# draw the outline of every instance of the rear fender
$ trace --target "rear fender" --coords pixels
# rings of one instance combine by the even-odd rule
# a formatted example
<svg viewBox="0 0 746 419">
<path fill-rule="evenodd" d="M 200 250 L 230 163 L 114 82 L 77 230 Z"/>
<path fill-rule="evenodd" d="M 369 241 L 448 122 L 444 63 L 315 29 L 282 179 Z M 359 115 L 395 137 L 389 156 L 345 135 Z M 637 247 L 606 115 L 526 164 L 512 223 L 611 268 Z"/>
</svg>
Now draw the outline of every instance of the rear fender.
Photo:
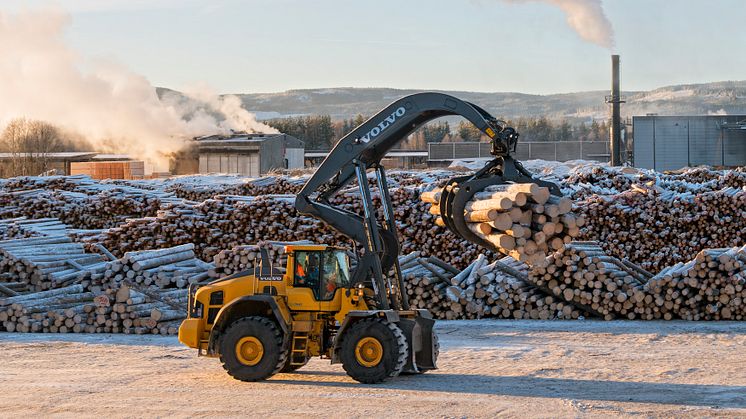
<svg viewBox="0 0 746 419">
<path fill-rule="evenodd" d="M 290 333 L 292 319 L 288 309 L 284 304 L 284 300 L 278 303 L 277 299 L 269 295 L 253 295 L 239 298 L 232 301 L 221 309 L 218 313 L 210 333 L 210 337 L 207 352 L 208 355 L 214 355 L 219 353 L 219 345 L 220 337 L 230 324 L 237 319 L 249 316 L 259 316 L 266 317 L 272 320 L 280 327 L 283 332 L 284 337 L 284 344 L 287 344 L 288 337 Z"/>
</svg>

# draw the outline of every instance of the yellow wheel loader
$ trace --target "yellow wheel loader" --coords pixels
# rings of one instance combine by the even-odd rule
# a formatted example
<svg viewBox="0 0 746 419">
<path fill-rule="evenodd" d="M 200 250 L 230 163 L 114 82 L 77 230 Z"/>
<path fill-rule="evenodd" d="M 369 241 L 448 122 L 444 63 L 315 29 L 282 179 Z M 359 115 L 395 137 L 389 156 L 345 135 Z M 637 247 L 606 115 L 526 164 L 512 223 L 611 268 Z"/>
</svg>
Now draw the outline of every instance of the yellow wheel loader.
<svg viewBox="0 0 746 419">
<path fill-rule="evenodd" d="M 527 182 L 549 187 L 551 193 L 560 194 L 557 186 L 534 177 L 509 155 L 515 150 L 519 134 L 475 105 L 441 93 L 419 93 L 399 99 L 339 140 L 296 197 L 295 208 L 300 213 L 318 218 L 352 241 L 356 263 L 351 271 L 346 249 L 317 245 L 286 245 L 287 264 L 284 270 L 272 267 L 266 251 L 261 252 L 261 261 L 253 271 L 239 273 L 203 286 L 190 288 L 189 313 L 179 330 L 179 341 L 205 355 L 218 357 L 229 374 L 240 380 L 253 381 L 265 379 L 279 372 L 290 372 L 305 365 L 311 357 L 320 357 L 340 364 L 352 378 L 362 383 L 378 383 L 402 373 L 422 373 L 435 368 L 439 349 L 432 318 L 428 310 L 412 310 L 407 300 L 398 259 L 400 247 L 384 168 L 380 163 L 391 148 L 421 125 L 441 116 L 455 115 L 464 117 L 491 139 L 491 152 L 494 158 L 473 175 L 456 177 L 448 181 L 441 204 L 441 214 L 448 228 L 462 237 L 492 250 L 495 246 L 471 233 L 464 220 L 464 206 L 475 193 L 489 185 Z M 352 181 L 357 181 L 363 212 L 362 216 L 334 205 L 330 199 Z M 370 183 L 377 185 L 380 202 L 378 207 L 374 206 Z"/>
</svg>

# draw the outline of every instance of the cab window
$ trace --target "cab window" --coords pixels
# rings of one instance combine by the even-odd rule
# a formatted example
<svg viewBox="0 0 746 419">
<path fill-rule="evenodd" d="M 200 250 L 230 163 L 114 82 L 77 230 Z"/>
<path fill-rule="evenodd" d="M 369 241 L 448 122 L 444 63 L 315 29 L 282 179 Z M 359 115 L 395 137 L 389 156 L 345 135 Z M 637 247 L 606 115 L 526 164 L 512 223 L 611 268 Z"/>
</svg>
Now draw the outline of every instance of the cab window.
<svg viewBox="0 0 746 419">
<path fill-rule="evenodd" d="M 349 285 L 349 273 L 348 269 L 347 256 L 344 251 L 332 250 L 323 253 L 323 265 L 320 294 L 322 300 L 327 301 L 333 299 L 335 293 L 338 288 L 347 288 Z"/>
<path fill-rule="evenodd" d="M 333 250 L 328 251 L 299 251 L 295 252 L 295 260 L 294 287 L 301 287 L 310 288 L 314 294 L 315 298 L 320 301 L 328 301 L 334 298 L 334 294 L 338 288 L 348 288 L 350 279 L 347 257 L 345 251 Z"/>
</svg>

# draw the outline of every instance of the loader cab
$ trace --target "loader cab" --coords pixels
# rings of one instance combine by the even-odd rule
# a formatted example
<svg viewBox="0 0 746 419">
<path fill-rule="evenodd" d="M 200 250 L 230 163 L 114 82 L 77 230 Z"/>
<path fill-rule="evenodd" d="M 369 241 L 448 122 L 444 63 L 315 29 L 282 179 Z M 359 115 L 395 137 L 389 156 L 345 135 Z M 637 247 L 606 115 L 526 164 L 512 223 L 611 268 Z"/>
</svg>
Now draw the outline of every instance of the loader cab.
<svg viewBox="0 0 746 419">
<path fill-rule="evenodd" d="M 327 246 L 301 246 L 287 249 L 288 256 L 287 283 L 288 302 L 291 310 L 337 311 L 341 303 L 342 290 L 348 289 L 350 285 L 349 259 L 344 249 Z"/>
</svg>

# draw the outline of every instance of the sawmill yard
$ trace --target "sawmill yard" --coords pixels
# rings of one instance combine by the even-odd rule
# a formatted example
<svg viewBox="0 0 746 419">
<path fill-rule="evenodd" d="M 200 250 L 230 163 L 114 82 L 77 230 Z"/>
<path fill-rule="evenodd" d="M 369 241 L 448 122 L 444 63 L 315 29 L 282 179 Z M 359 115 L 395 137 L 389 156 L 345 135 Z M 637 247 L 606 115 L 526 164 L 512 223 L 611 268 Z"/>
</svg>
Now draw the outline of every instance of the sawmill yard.
<svg viewBox="0 0 746 419">
<path fill-rule="evenodd" d="M 217 360 L 197 358 L 195 352 L 180 345 L 173 336 L 0 334 L 0 349 L 4 353 L 0 369 L 4 393 L 0 401 L 0 416 L 39 416 L 58 415 L 76 417 L 126 416 L 131 417 L 173 416 L 180 417 L 251 416 L 358 417 L 493 417 L 500 415 L 528 417 L 627 416 L 632 415 L 685 417 L 746 416 L 746 373 L 743 369 L 743 349 L 746 345 L 746 324 L 738 322 L 544 321 L 484 320 L 440 322 L 436 327 L 443 347 L 438 369 L 421 376 L 402 376 L 380 385 L 362 385 L 349 378 L 340 367 L 316 358 L 295 374 L 278 374 L 265 383 L 242 383 L 225 374 Z M 328 408 L 319 411 L 319 402 Z"/>
<path fill-rule="evenodd" d="M 405 291 L 414 306 L 429 309 L 438 320 L 437 330 L 442 342 L 440 369 L 421 377 L 400 377 L 380 386 L 357 385 L 338 367 L 316 359 L 295 374 L 277 375 L 265 383 L 241 383 L 230 378 L 215 360 L 196 360 L 196 354 L 177 343 L 175 335 L 187 311 L 187 287 L 252 268 L 262 245 L 278 267 L 284 264 L 283 246 L 266 240 L 347 244 L 345 238 L 315 219 L 298 214 L 293 207 L 294 195 L 308 177 L 308 172 L 282 173 L 255 179 L 228 176 L 187 176 L 163 180 L 95 181 L 83 176 L 0 179 L 0 333 L 4 397 L 0 399 L 0 415 L 35 414 L 154 416 L 273 415 L 317 415 L 319 399 L 335 405 L 337 416 L 498 416 L 656 415 L 690 416 L 746 415 L 746 375 L 742 368 L 746 332 L 746 176 L 742 170 L 691 169 L 666 174 L 579 161 L 567 163 L 529 161 L 526 168 L 560 185 L 564 198 L 552 197 L 538 185 L 505 186 L 476 195 L 465 210 L 470 229 L 502 250 L 500 256 L 450 233 L 442 224 L 436 203 L 445 180 L 469 169 L 390 172 L 390 191 L 399 232 Z M 354 212 L 361 210 L 354 188 L 334 198 L 337 204 Z M 284 411 L 276 410 L 279 399 L 296 401 Z"/>
</svg>

